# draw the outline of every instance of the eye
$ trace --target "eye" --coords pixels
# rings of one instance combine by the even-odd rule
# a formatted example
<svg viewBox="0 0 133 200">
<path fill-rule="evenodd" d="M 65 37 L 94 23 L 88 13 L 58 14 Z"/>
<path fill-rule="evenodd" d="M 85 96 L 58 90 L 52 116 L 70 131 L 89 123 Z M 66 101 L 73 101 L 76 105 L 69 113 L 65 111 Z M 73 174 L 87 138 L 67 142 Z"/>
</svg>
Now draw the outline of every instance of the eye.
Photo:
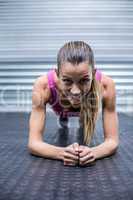
<svg viewBox="0 0 133 200">
<path fill-rule="evenodd" d="M 86 78 L 88 79 L 84 79 L 80 80 L 81 85 L 82 84 L 90 82 L 90 79 Z"/>
<path fill-rule="evenodd" d="M 72 84 L 72 81 L 68 79 L 62 79 L 63 82 L 68 85 Z"/>
</svg>

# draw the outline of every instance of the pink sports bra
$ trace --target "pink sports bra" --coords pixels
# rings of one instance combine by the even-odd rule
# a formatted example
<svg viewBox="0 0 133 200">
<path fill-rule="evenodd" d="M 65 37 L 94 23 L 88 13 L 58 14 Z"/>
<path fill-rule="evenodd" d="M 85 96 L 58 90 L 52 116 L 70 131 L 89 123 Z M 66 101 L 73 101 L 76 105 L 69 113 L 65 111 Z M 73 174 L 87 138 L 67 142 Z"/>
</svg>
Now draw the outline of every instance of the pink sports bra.
<svg viewBox="0 0 133 200">
<path fill-rule="evenodd" d="M 79 116 L 80 113 L 78 112 L 72 112 L 64 110 L 64 109 L 59 102 L 59 97 L 58 97 L 55 83 L 54 78 L 55 69 L 52 69 L 54 70 L 50 70 L 47 74 L 48 78 L 48 83 L 51 93 L 52 96 L 49 102 L 49 103 L 52 107 L 52 108 L 57 115 L 62 115 L 66 117 L 67 116 Z M 101 81 L 102 74 L 100 70 L 96 69 L 95 75 L 96 79 L 96 80 Z"/>
</svg>

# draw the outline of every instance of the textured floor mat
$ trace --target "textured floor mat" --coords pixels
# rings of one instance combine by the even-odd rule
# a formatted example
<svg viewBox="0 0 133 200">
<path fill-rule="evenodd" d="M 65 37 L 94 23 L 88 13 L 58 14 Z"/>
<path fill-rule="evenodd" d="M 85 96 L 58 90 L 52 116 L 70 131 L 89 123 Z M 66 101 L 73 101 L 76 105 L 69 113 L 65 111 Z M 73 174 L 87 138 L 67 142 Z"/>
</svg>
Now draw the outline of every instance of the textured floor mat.
<svg viewBox="0 0 133 200">
<path fill-rule="evenodd" d="M 23 113 L 0 113 L 0 200 L 80 200 L 88 199 L 93 200 L 133 200 L 133 117 L 130 117 L 124 114 L 119 114 L 120 134 L 120 145 L 116 154 L 110 157 L 103 159 L 97 161 L 94 165 L 86 167 L 73 167 L 63 166 L 63 162 L 59 161 L 46 159 L 30 155 L 27 150 L 28 132 L 28 126 L 29 114 Z M 82 143 L 81 130 L 75 128 L 70 126 L 68 129 L 64 129 L 58 128 L 58 124 L 55 116 L 48 114 L 46 121 L 46 126 L 44 139 L 49 143 L 64 146 L 76 141 Z M 103 139 L 102 134 L 102 130 L 101 117 L 97 124 L 94 139 L 91 145 L 96 145 L 102 142 Z"/>
</svg>

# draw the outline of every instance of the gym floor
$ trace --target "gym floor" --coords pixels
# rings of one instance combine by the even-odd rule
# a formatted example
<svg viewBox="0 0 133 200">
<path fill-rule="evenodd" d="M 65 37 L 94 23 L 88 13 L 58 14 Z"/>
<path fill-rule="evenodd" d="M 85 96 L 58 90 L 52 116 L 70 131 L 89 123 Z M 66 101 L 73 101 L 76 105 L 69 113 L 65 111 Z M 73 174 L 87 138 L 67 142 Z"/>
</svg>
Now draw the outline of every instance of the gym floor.
<svg viewBox="0 0 133 200">
<path fill-rule="evenodd" d="M 122 113 L 118 113 L 119 118 L 120 136 L 120 144 L 117 153 L 107 158 L 96 161 L 93 165 L 85 167 L 78 167 L 80 166 L 72 167 L 64 166 L 62 161 L 46 159 L 29 154 L 27 147 L 28 137 L 28 122 L 30 114 L 26 113 L 0 113 L 0 200 L 79 200 L 77 199 L 83 200 L 87 199 L 94 200 L 104 200 L 102 199 L 111 200 L 133 200 L 133 117 L 127 115 Z M 70 125 L 65 129 L 59 128 L 55 115 L 48 113 L 46 120 L 46 125 L 44 138 L 48 143 L 63 146 L 76 142 L 82 143 L 82 139 L 81 135 L 82 130 Z M 101 116 L 97 123 L 97 125 L 94 138 L 93 137 L 92 145 L 96 145 L 103 142 Z"/>
</svg>

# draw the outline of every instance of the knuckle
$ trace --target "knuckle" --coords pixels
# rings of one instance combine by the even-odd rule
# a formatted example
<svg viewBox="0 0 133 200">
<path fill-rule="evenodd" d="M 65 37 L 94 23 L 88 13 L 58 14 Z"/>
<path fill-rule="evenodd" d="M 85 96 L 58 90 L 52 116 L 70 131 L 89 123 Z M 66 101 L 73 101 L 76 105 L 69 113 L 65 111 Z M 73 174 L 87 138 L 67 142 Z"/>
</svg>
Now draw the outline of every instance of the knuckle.
<svg viewBox="0 0 133 200">
<path fill-rule="evenodd" d="M 67 160 L 68 159 L 64 158 L 64 162 L 67 162 Z"/>
<path fill-rule="evenodd" d="M 81 163 L 79 164 L 83 166 L 84 165 L 83 162 L 79 162 Z"/>
<path fill-rule="evenodd" d="M 89 157 L 93 157 L 93 153 L 91 151 L 89 154 Z"/>
<path fill-rule="evenodd" d="M 66 146 L 65 151 L 68 151 L 69 148 L 67 147 Z"/>
<path fill-rule="evenodd" d="M 83 162 L 83 158 L 80 158 L 80 162 Z"/>
<path fill-rule="evenodd" d="M 64 152 L 64 156 L 65 158 L 68 157 L 68 153 L 66 152 Z"/>
</svg>

